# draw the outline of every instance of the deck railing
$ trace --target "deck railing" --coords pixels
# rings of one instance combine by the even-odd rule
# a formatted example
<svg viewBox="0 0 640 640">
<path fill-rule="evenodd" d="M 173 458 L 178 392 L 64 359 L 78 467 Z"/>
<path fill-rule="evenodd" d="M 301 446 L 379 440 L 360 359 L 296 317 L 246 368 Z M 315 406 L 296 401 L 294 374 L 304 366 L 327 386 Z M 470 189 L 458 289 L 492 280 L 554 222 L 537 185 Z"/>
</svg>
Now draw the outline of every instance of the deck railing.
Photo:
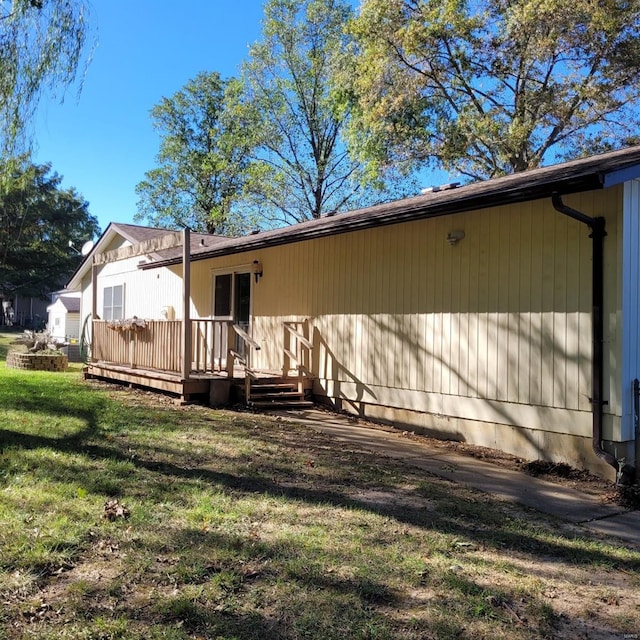
<svg viewBox="0 0 640 640">
<path fill-rule="evenodd" d="M 192 371 L 196 373 L 205 373 L 220 372 L 227 369 L 229 336 L 230 329 L 233 325 L 232 321 L 222 320 L 199 319 L 190 321 L 192 328 Z"/>
<path fill-rule="evenodd" d="M 284 333 L 284 345 L 283 349 L 284 353 L 283 376 L 287 377 L 290 376 L 292 371 L 295 371 L 298 379 L 298 390 L 301 394 L 304 389 L 304 378 L 309 378 L 313 377 L 312 370 L 312 360 L 313 344 L 310 338 L 312 333 L 311 323 L 308 319 L 303 321 L 289 321 L 283 323 Z"/>
<path fill-rule="evenodd" d="M 245 374 L 245 401 L 248 405 L 251 394 L 251 383 L 257 376 L 252 367 L 252 354 L 254 350 L 257 351 L 261 348 L 259 344 L 240 327 L 236 325 L 230 325 L 229 341 L 232 343 L 235 335 L 236 348 L 232 348 L 228 349 L 228 359 L 227 366 L 228 376 L 232 377 L 236 363 L 243 367 Z"/>
<path fill-rule="evenodd" d="M 92 338 L 92 361 L 113 364 L 130 368 L 148 369 L 171 373 L 180 373 L 182 369 L 182 341 L 183 321 L 147 320 L 143 329 L 112 330 L 107 321 L 94 320 Z M 227 370 L 227 358 L 230 321 L 200 319 L 189 321 L 191 326 L 191 373 L 198 374 L 219 372 Z"/>
</svg>

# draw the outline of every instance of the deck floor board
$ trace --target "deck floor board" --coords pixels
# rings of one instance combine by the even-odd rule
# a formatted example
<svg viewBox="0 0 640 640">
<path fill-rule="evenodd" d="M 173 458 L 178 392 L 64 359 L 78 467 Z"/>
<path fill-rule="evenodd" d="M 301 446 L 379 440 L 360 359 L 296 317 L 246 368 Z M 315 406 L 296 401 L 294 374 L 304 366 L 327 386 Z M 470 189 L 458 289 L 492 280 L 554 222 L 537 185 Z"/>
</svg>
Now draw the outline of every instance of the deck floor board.
<svg viewBox="0 0 640 640">
<path fill-rule="evenodd" d="M 212 382 L 229 380 L 226 370 L 220 372 L 192 373 L 186 381 L 180 373 L 150 369 L 134 368 L 106 362 L 91 362 L 85 366 L 85 378 L 94 378 L 143 387 L 174 394 L 187 401 L 193 396 L 200 396 L 209 394 Z M 234 375 L 231 379 L 231 384 L 244 384 L 245 373 L 243 368 L 238 366 L 234 370 Z M 255 374 L 260 378 L 271 378 L 281 376 L 281 371 L 260 371 Z"/>
</svg>

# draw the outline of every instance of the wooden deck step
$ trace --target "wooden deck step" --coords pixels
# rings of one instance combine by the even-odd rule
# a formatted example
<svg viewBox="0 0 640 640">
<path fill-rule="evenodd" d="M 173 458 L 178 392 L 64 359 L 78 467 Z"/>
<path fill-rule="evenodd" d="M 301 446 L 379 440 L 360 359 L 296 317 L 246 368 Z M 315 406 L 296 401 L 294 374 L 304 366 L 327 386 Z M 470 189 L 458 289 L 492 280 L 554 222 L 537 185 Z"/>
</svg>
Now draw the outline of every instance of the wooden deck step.
<svg viewBox="0 0 640 640">
<path fill-rule="evenodd" d="M 304 399 L 304 394 L 297 391 L 264 391 L 261 389 L 258 391 L 252 391 L 251 395 L 252 399 L 258 400 L 299 399 Z"/>
<path fill-rule="evenodd" d="M 292 400 L 284 402 L 256 400 L 249 402 L 249 406 L 256 408 L 264 409 L 287 408 L 305 408 L 314 407 L 314 402 L 307 400 Z"/>
<path fill-rule="evenodd" d="M 249 397 L 247 401 L 248 406 L 259 408 L 297 408 L 313 406 L 312 402 L 306 399 L 304 391 L 299 391 L 297 380 L 287 380 L 279 377 L 277 378 L 258 378 L 251 381 Z"/>
<path fill-rule="evenodd" d="M 259 381 L 252 381 L 252 388 L 259 390 L 273 390 L 277 391 L 279 390 L 283 391 L 296 390 L 297 393 L 297 383 L 284 383 L 280 382 L 272 383 Z"/>
</svg>

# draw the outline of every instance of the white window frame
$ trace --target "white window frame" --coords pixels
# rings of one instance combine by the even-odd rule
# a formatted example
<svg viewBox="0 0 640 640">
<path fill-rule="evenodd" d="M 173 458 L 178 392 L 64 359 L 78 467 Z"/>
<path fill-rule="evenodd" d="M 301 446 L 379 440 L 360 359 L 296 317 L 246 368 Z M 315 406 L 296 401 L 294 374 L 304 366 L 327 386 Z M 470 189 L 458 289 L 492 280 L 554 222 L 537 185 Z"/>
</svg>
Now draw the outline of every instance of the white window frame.
<svg viewBox="0 0 640 640">
<path fill-rule="evenodd" d="M 124 284 L 115 285 L 104 287 L 102 299 L 103 300 L 102 319 L 108 321 L 121 320 L 125 318 L 125 285 Z M 116 289 L 121 289 L 121 305 L 113 305 L 113 296 Z M 110 292 L 110 298 L 111 304 L 107 305 L 107 293 Z M 120 309 L 120 313 L 119 316 L 114 315 L 114 309 Z"/>
<path fill-rule="evenodd" d="M 235 279 L 233 271 L 217 271 L 212 273 L 212 311 L 211 309 L 212 317 L 216 320 L 233 320 L 233 315 L 235 299 Z M 225 315 L 216 315 L 216 285 L 217 277 L 228 276 L 230 277 L 230 291 L 229 314 Z"/>
<path fill-rule="evenodd" d="M 236 287 L 236 275 L 252 273 L 253 265 L 249 264 L 239 266 L 234 268 L 220 269 L 212 270 L 212 284 L 211 317 L 216 320 L 225 320 L 236 321 L 234 314 L 236 303 L 236 298 L 237 294 Z M 230 315 L 215 315 L 216 299 L 216 277 L 225 275 L 231 276 L 231 290 L 230 311 Z M 250 305 L 249 314 L 249 324 L 251 324 L 253 317 L 253 289 L 254 283 L 252 278 L 251 281 Z"/>
</svg>

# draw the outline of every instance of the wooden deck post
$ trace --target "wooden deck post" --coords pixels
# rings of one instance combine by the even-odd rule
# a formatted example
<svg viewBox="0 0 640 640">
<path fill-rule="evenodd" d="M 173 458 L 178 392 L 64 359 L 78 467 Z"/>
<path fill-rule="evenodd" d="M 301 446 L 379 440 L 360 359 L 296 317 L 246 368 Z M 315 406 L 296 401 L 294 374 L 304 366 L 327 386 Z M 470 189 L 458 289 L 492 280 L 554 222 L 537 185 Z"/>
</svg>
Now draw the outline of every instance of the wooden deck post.
<svg viewBox="0 0 640 640">
<path fill-rule="evenodd" d="M 227 375 L 230 380 L 234 377 L 234 370 L 235 358 L 232 351 L 235 351 L 235 338 L 236 334 L 233 328 L 233 322 L 227 322 L 227 350 L 226 363 Z"/>
<path fill-rule="evenodd" d="M 96 262 L 95 254 L 92 259 L 91 276 L 91 291 L 92 295 L 91 308 L 91 317 L 89 329 L 89 333 L 90 341 L 89 350 L 92 360 L 95 353 L 95 346 L 94 329 L 93 324 L 96 319 L 97 321 L 97 290 L 98 284 L 97 280 L 98 272 L 98 266 Z"/>
<path fill-rule="evenodd" d="M 92 303 L 91 312 L 93 320 L 97 319 L 97 279 L 98 267 L 95 261 L 95 255 L 93 258 L 91 274 L 92 292 Z"/>
<path fill-rule="evenodd" d="M 132 330 L 128 330 L 129 342 L 129 355 L 130 367 L 135 370 L 136 367 L 135 357 L 136 337 L 136 332 Z"/>
<path fill-rule="evenodd" d="M 190 311 L 190 229 L 186 227 L 183 231 L 183 309 L 182 354 L 183 358 L 182 363 L 182 376 L 184 380 L 188 380 L 190 376 L 191 368 L 192 336 L 191 332 Z"/>
</svg>

